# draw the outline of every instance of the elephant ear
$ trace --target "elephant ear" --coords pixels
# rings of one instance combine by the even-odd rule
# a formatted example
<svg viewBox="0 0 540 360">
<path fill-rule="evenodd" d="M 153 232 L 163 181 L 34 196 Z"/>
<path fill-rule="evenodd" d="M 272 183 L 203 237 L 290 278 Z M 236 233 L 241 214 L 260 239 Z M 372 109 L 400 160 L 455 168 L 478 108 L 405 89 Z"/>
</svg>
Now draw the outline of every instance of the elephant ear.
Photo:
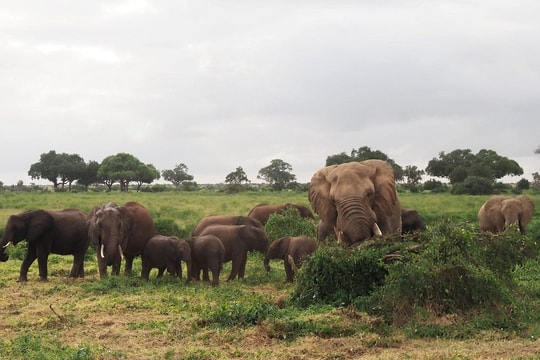
<svg viewBox="0 0 540 360">
<path fill-rule="evenodd" d="M 274 248 L 275 248 L 277 247 L 275 255 L 276 253 L 280 259 L 285 259 L 285 257 L 288 252 L 290 242 L 290 238 L 291 237 L 287 236 L 275 240 L 273 244 L 275 243 L 276 244 Z"/>
<path fill-rule="evenodd" d="M 121 221 L 121 230 L 122 238 L 120 242 L 122 249 L 126 249 L 128 238 L 128 236 L 131 232 L 133 225 L 133 217 L 128 207 L 121 205 L 115 207 L 115 210 L 119 212 Z"/>
<path fill-rule="evenodd" d="M 390 228 L 401 228 L 401 217 L 399 200 L 397 196 L 397 192 L 395 186 L 395 180 L 394 171 L 390 164 L 384 161 L 378 160 L 366 160 L 361 162 L 367 166 L 371 167 L 376 170 L 371 178 L 373 183 L 375 192 L 373 200 L 373 209 L 377 216 L 377 221 L 380 227 Z M 386 224 L 386 220 L 392 220 L 393 224 Z"/>
<path fill-rule="evenodd" d="M 330 196 L 331 183 L 328 178 L 329 174 L 338 166 L 336 165 L 325 167 L 319 170 L 312 176 L 309 191 L 308 198 L 314 210 L 324 222 L 331 224 L 335 223 L 337 216 L 336 206 Z"/>
<path fill-rule="evenodd" d="M 22 216 L 27 216 L 27 229 L 28 231 L 26 236 L 28 241 L 32 241 L 36 239 L 41 237 L 51 231 L 54 225 L 54 219 L 47 211 L 43 210 L 37 210 L 26 213 Z"/>
</svg>

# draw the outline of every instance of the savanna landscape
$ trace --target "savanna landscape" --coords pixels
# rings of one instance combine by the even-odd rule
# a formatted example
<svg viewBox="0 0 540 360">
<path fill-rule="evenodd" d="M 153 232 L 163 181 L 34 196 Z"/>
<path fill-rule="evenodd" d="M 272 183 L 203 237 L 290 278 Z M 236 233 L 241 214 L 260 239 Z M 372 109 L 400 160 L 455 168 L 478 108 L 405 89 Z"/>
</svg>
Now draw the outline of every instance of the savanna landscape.
<svg viewBox="0 0 540 360">
<path fill-rule="evenodd" d="M 231 263 L 225 263 L 217 288 L 202 282 L 180 280 L 171 276 L 156 279 L 157 270 L 152 270 L 149 281 L 140 280 L 141 260 L 135 259 L 133 274 L 99 278 L 95 251 L 90 247 L 85 260 L 85 278 L 68 279 L 72 256 L 49 256 L 49 281 L 39 282 L 36 262 L 31 266 L 26 283 L 16 283 L 25 243 L 9 248 L 10 260 L 0 264 L 0 330 L 0 358 L 25 359 L 214 359 L 232 358 L 245 359 L 533 359 L 540 358 L 540 287 L 537 243 L 540 238 L 540 221 L 535 214 L 525 237 L 512 232 L 490 240 L 499 247 L 494 249 L 480 238 L 476 214 L 488 196 L 401 192 L 399 196 L 402 206 L 418 210 L 429 228 L 421 236 L 404 239 L 406 248 L 393 238 L 380 240 L 383 245 L 355 249 L 378 269 L 387 269 L 387 278 L 364 296 L 353 297 L 347 291 L 339 296 L 311 296 L 314 279 L 340 284 L 339 264 L 326 273 L 321 269 L 329 263 L 328 255 L 341 259 L 349 255 L 330 243 L 322 246 L 301 269 L 295 282 L 287 284 L 282 262 L 273 259 L 271 272 L 264 271 L 262 253 L 249 253 L 245 279 L 226 282 Z M 306 192 L 286 191 L 279 192 L 253 191 L 231 194 L 205 190 L 196 192 L 169 191 L 160 193 L 130 192 L 69 193 L 35 192 L 22 193 L 4 192 L 0 194 L 0 232 L 10 215 L 29 209 L 60 209 L 74 207 L 89 213 L 93 206 L 113 201 L 119 204 L 135 200 L 148 208 L 160 231 L 183 237 L 188 235 L 199 219 L 207 215 L 224 214 L 246 215 L 258 203 L 295 203 L 310 206 Z M 449 273 L 448 279 L 441 279 L 442 293 L 423 292 L 415 281 L 438 261 L 451 263 L 461 261 L 460 252 L 469 252 L 475 256 L 490 257 L 501 269 L 503 289 L 492 272 L 476 266 L 478 277 L 468 276 L 474 283 L 465 281 L 458 283 L 471 297 L 463 300 L 454 279 L 471 273 Z M 518 244 L 512 258 L 504 257 L 508 252 L 505 242 Z M 392 263 L 383 263 L 381 251 L 397 255 Z M 530 193 L 536 208 L 540 209 L 540 195 Z M 408 253 L 415 243 L 425 250 Z M 403 283 L 396 274 L 403 274 Z M 315 228 L 316 220 L 308 224 Z"/>
</svg>

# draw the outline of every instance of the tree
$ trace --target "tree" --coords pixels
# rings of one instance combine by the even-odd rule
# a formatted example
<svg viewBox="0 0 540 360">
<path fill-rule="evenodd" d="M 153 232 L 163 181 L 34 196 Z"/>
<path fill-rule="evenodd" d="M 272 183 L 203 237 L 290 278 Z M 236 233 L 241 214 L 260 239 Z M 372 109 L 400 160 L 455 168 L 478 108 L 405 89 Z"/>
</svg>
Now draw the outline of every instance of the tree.
<svg viewBox="0 0 540 360">
<path fill-rule="evenodd" d="M 496 180 L 508 175 L 523 175 L 523 170 L 516 161 L 507 158 L 499 155 L 495 151 L 491 150 L 481 149 L 477 154 L 473 154 L 470 149 L 457 149 L 447 154 L 440 151 L 438 159 L 434 158 L 430 160 L 426 169 L 426 173 L 432 176 L 448 178 L 452 185 L 463 183 L 470 177 L 487 179 L 494 184 Z M 476 179 L 474 183 L 480 183 Z"/>
<path fill-rule="evenodd" d="M 425 171 L 423 170 L 418 169 L 418 167 L 414 165 L 407 165 L 403 171 L 403 175 L 406 180 L 407 188 L 412 191 L 418 191 L 419 189 L 419 185 L 422 179 L 422 177 L 425 173 Z"/>
<path fill-rule="evenodd" d="M 160 172 L 151 164 L 146 164 L 140 163 L 136 170 L 135 179 L 137 186 L 137 192 L 139 192 L 141 187 L 144 183 L 151 184 L 154 180 L 158 180 L 160 177 Z"/>
<path fill-rule="evenodd" d="M 176 189 L 179 189 L 182 185 L 183 182 L 193 180 L 194 177 L 188 173 L 188 168 L 185 164 L 181 163 L 176 165 L 174 169 L 170 170 L 170 169 L 162 171 L 162 175 L 164 180 L 171 182 L 175 185 Z"/>
<path fill-rule="evenodd" d="M 262 179 L 271 185 L 273 189 L 279 191 L 283 189 L 290 183 L 295 181 L 296 176 L 290 172 L 293 170 L 291 165 L 284 161 L 280 159 L 272 159 L 270 165 L 259 170 L 257 177 L 258 179 Z"/>
<path fill-rule="evenodd" d="M 393 168 L 396 181 L 401 181 L 403 178 L 403 169 L 397 164 L 384 153 L 379 150 L 372 150 L 369 146 L 364 146 L 357 149 L 352 149 L 350 156 L 343 152 L 339 154 L 327 156 L 326 165 L 327 166 L 355 161 L 362 161 L 372 159 L 376 159 L 383 160 L 389 163 Z"/>
<path fill-rule="evenodd" d="M 235 171 L 228 174 L 225 179 L 225 182 L 232 185 L 240 185 L 243 183 L 248 183 L 250 182 L 245 172 L 241 166 L 238 166 Z"/>
<path fill-rule="evenodd" d="M 110 192 L 112 185 L 117 182 L 120 184 L 120 190 L 123 192 L 127 192 L 129 183 L 137 180 L 138 170 L 141 166 L 142 162 L 132 155 L 125 153 L 117 153 L 119 154 L 109 156 L 104 159 L 99 167 L 97 174 L 99 180 L 108 186 Z"/>
<path fill-rule="evenodd" d="M 47 153 L 41 154 L 40 161 L 31 165 L 28 175 L 33 179 L 46 179 L 52 182 L 55 189 L 57 189 L 60 184 L 62 188 L 67 184 L 69 185 L 69 189 L 71 189 L 71 184 L 83 176 L 86 166 L 82 157 L 76 154 L 71 154 L 63 153 L 57 154 L 53 149 Z"/>
<path fill-rule="evenodd" d="M 40 161 L 33 164 L 30 167 L 28 174 L 32 179 L 44 179 L 48 180 L 52 182 L 55 189 L 58 187 L 58 179 L 59 175 L 58 164 L 58 156 L 54 150 L 52 150 L 47 153 L 40 154 Z"/>
<path fill-rule="evenodd" d="M 540 154 L 540 145 L 535 151 L 536 154 Z"/>
<path fill-rule="evenodd" d="M 85 187 L 86 190 L 88 190 L 89 185 L 94 184 L 98 182 L 98 179 L 97 174 L 99 166 L 100 166 L 98 162 L 94 161 L 89 161 L 86 165 L 82 175 L 80 177 L 77 181 L 77 183 Z"/>
</svg>

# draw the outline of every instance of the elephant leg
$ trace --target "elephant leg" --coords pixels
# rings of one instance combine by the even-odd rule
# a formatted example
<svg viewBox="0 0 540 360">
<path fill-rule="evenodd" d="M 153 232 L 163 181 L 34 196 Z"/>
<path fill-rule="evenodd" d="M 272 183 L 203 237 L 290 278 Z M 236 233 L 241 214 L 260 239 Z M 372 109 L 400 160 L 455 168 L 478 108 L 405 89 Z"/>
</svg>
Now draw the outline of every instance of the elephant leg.
<svg viewBox="0 0 540 360">
<path fill-rule="evenodd" d="M 242 260 L 239 267 L 238 278 L 240 279 L 244 278 L 246 265 L 247 263 L 247 252 L 246 252 L 242 259 Z"/>
<path fill-rule="evenodd" d="M 48 266 L 47 266 L 49 251 L 47 247 L 47 249 L 43 249 L 39 247 L 38 247 L 36 252 L 37 256 L 38 264 L 39 271 L 40 281 L 47 281 L 48 270 Z"/>
<path fill-rule="evenodd" d="M 33 246 L 29 244 L 27 252 L 23 261 L 20 268 L 20 274 L 18 279 L 17 282 L 27 282 L 27 276 L 28 270 L 31 265 L 35 260 L 37 258 L 35 245 Z"/>
<path fill-rule="evenodd" d="M 202 270 L 203 276 L 202 274 L 203 281 L 207 281 L 209 282 L 210 280 L 209 276 L 209 272 L 208 268 L 203 268 Z"/>
<path fill-rule="evenodd" d="M 131 275 L 132 271 L 132 268 L 134 257 L 132 256 L 125 255 L 125 267 L 124 274 L 128 276 Z"/>
<path fill-rule="evenodd" d="M 240 267 L 242 262 L 242 258 L 238 259 L 233 258 L 232 263 L 231 273 L 230 274 L 227 281 L 229 281 L 233 280 L 238 276 Z"/>
<path fill-rule="evenodd" d="M 291 265 L 288 260 L 286 255 L 284 262 L 284 267 L 286 275 L 287 281 L 288 282 L 292 282 L 294 277 L 294 272 Z"/>
<path fill-rule="evenodd" d="M 80 277 L 83 278 L 84 276 L 84 266 L 83 268 L 84 262 L 84 255 L 79 254 L 75 254 L 74 257 L 72 268 L 69 277 L 72 278 L 76 278 Z"/>
<path fill-rule="evenodd" d="M 141 273 L 141 278 L 144 280 L 149 280 L 149 274 L 151 270 L 151 266 L 148 264 L 144 262 L 143 261 Z"/>
<path fill-rule="evenodd" d="M 217 286 L 219 285 L 219 279 L 220 271 L 217 269 L 213 269 L 211 270 L 212 274 L 212 286 L 216 287 Z"/>
</svg>

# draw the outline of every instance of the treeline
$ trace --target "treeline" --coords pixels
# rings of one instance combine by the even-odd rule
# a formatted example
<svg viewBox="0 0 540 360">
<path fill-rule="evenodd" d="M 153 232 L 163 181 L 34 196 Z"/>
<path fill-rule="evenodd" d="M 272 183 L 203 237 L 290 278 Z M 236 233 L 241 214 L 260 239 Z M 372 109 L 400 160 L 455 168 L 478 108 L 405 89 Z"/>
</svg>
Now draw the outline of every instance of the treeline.
<svg viewBox="0 0 540 360">
<path fill-rule="evenodd" d="M 397 183 L 401 189 L 417 192 L 424 190 L 435 192 L 450 191 L 454 194 L 489 194 L 509 190 L 509 185 L 499 182 L 504 176 L 523 176 L 523 170 L 517 162 L 501 155 L 492 150 L 483 149 L 475 154 L 469 149 L 457 149 L 449 153 L 441 152 L 429 162 L 425 169 L 420 169 L 414 165 L 401 166 L 382 152 L 366 146 L 353 150 L 348 154 L 344 152 L 327 156 L 326 166 L 370 159 L 380 159 L 389 162 L 393 167 Z M 101 163 L 94 161 L 85 162 L 79 154 L 58 153 L 53 150 L 41 155 L 39 161 L 31 165 L 28 174 L 32 179 L 44 179 L 50 181 L 55 189 L 71 189 L 74 183 L 87 190 L 90 185 L 105 185 L 110 192 L 115 185 L 122 191 L 128 191 L 129 185 L 134 185 L 138 192 L 144 184 L 150 184 L 162 178 L 179 190 L 192 191 L 199 188 L 185 163 L 179 163 L 173 169 L 157 170 L 153 164 L 145 164 L 131 154 L 120 153 L 106 157 Z M 269 165 L 259 170 L 257 178 L 263 180 L 273 190 L 293 189 L 306 190 L 308 184 L 298 184 L 291 165 L 280 159 L 273 159 Z M 235 170 L 223 177 L 227 190 L 235 192 L 249 188 L 251 182 L 240 165 Z M 521 178 L 511 190 L 519 192 L 532 186 L 527 179 Z M 532 187 L 540 191 L 540 176 L 536 171 L 533 175 Z M 422 183 L 424 174 L 433 177 Z"/>
</svg>

